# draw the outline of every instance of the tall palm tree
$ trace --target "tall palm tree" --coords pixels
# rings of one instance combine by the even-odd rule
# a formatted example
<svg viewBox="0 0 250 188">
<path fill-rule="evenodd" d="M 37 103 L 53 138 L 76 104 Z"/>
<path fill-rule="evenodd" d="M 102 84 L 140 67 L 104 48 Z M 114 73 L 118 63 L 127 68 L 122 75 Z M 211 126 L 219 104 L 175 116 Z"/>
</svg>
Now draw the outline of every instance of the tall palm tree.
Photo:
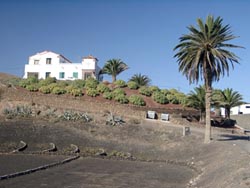
<svg viewBox="0 0 250 188">
<path fill-rule="evenodd" d="M 180 43 L 173 49 L 178 51 L 174 57 L 178 58 L 179 70 L 181 72 L 186 76 L 190 83 L 197 83 L 200 79 L 204 80 L 206 95 L 205 94 L 206 104 L 206 120 L 205 139 L 205 143 L 209 143 L 211 138 L 211 124 L 210 115 L 211 103 L 212 83 L 215 81 L 219 81 L 220 77 L 225 75 L 226 72 L 229 76 L 229 65 L 231 64 L 232 68 L 234 68 L 234 63 L 239 63 L 238 58 L 233 52 L 226 50 L 232 48 L 237 48 L 241 47 L 226 42 L 236 38 L 232 33 L 229 25 L 222 26 L 222 22 L 223 20 L 220 16 L 215 19 L 210 15 L 206 18 L 206 22 L 204 22 L 200 19 L 197 20 L 198 27 L 196 28 L 192 25 L 188 27 L 190 33 L 180 37 Z"/>
<path fill-rule="evenodd" d="M 149 77 L 145 75 L 142 75 L 140 72 L 139 74 L 135 74 L 131 77 L 129 81 L 133 81 L 137 83 L 139 87 L 140 85 L 140 87 L 143 86 L 147 86 L 149 85 L 151 81 Z"/>
<path fill-rule="evenodd" d="M 194 87 L 194 91 L 192 91 L 188 94 L 187 103 L 186 105 L 194 108 L 200 111 L 200 121 L 201 123 L 204 119 L 205 111 L 206 107 L 205 109 L 205 90 L 204 86 L 200 86 L 195 88 Z"/>
<path fill-rule="evenodd" d="M 113 84 L 116 80 L 117 75 L 118 75 L 122 72 L 128 69 L 128 67 L 124 62 L 119 59 L 111 59 L 107 61 L 102 70 L 102 74 L 107 74 L 112 76 L 112 82 Z"/>
<path fill-rule="evenodd" d="M 228 119 L 230 119 L 230 112 L 231 108 L 242 104 L 244 103 L 243 100 L 242 95 L 237 92 L 238 91 L 233 91 L 233 89 L 231 88 L 227 88 L 223 90 L 217 90 L 216 95 L 218 96 L 217 98 L 219 106 L 223 107 L 225 110 L 225 117 Z"/>
</svg>

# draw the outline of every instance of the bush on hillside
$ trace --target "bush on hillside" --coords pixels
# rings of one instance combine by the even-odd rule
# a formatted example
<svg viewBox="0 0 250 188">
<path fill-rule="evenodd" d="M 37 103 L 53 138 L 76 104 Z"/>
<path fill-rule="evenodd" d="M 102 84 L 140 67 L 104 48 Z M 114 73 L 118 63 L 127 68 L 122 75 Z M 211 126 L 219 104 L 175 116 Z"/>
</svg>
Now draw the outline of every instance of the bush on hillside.
<svg viewBox="0 0 250 188">
<path fill-rule="evenodd" d="M 24 88 L 25 88 L 29 85 L 35 84 L 39 82 L 39 80 L 35 77 L 30 77 L 26 79 L 22 79 L 19 83 L 19 86 L 23 87 Z"/>
<path fill-rule="evenodd" d="M 110 100 L 112 100 L 113 96 L 113 93 L 111 92 L 104 92 L 102 96 L 103 96 L 103 98 Z"/>
<path fill-rule="evenodd" d="M 173 95 L 175 94 L 170 93 L 166 95 L 167 98 L 170 103 L 175 104 L 179 104 L 179 102 L 177 98 L 177 96 Z"/>
<path fill-rule="evenodd" d="M 126 95 L 125 91 L 124 90 L 120 88 L 117 88 L 112 91 L 112 92 L 114 96 L 122 94 L 120 95 Z"/>
<path fill-rule="evenodd" d="M 123 80 L 116 80 L 114 83 L 116 87 L 123 88 L 127 86 L 126 82 Z"/>
<path fill-rule="evenodd" d="M 82 89 L 75 88 L 71 90 L 70 94 L 74 96 L 75 97 L 84 95 L 83 94 Z"/>
<path fill-rule="evenodd" d="M 109 92 L 110 90 L 110 88 L 106 85 L 104 83 L 100 83 L 99 85 L 98 83 L 97 89 L 100 93 Z"/>
<path fill-rule="evenodd" d="M 51 93 L 59 95 L 67 93 L 66 92 L 66 90 L 64 88 L 57 86 L 53 88 L 51 92 Z"/>
<path fill-rule="evenodd" d="M 41 86 L 39 89 L 39 91 L 45 94 L 47 94 L 51 93 L 51 91 L 49 87 L 50 86 Z"/>
<path fill-rule="evenodd" d="M 71 84 L 73 87 L 78 88 L 84 88 L 85 86 L 85 82 L 86 84 L 85 80 L 82 80 L 78 79 L 73 81 L 72 80 Z"/>
<path fill-rule="evenodd" d="M 52 92 L 52 91 L 55 87 L 59 87 L 57 83 L 52 83 L 47 86 L 49 87 L 51 94 Z"/>
<path fill-rule="evenodd" d="M 141 88 L 140 86 L 139 93 L 146 96 L 151 96 L 152 94 L 151 89 L 150 91 L 149 87 L 143 86 Z"/>
<path fill-rule="evenodd" d="M 170 93 L 167 89 L 163 89 L 159 91 L 164 94 L 166 96 L 168 96 L 166 95 Z"/>
<path fill-rule="evenodd" d="M 96 89 L 92 88 L 88 88 L 86 91 L 86 93 L 88 96 L 95 97 L 99 95 L 99 93 Z"/>
<path fill-rule="evenodd" d="M 141 96 L 135 95 L 131 95 L 129 98 L 129 102 L 135 105 L 141 106 L 145 106 L 146 104 L 144 100 Z"/>
<path fill-rule="evenodd" d="M 152 93 L 158 91 L 160 91 L 159 87 L 157 86 L 149 86 L 149 88 Z"/>
<path fill-rule="evenodd" d="M 87 89 L 91 89 L 89 88 L 93 89 L 96 89 L 98 84 L 100 83 L 95 79 L 91 77 L 89 78 L 85 81 L 85 86 L 83 86 Z"/>
<path fill-rule="evenodd" d="M 167 104 L 168 102 L 168 100 L 166 96 L 162 93 L 158 91 L 157 91 L 153 93 L 152 96 L 153 100 L 158 103 L 163 104 Z"/>
<path fill-rule="evenodd" d="M 135 90 L 139 88 L 139 85 L 134 81 L 129 81 L 127 84 L 128 88 L 133 89 Z"/>
<path fill-rule="evenodd" d="M 66 87 L 70 85 L 71 81 L 63 81 L 59 80 L 61 81 L 57 81 L 58 86 L 61 87 Z"/>
<path fill-rule="evenodd" d="M 127 97 L 123 94 L 119 94 L 114 96 L 114 100 L 122 104 L 127 104 L 129 101 Z"/>
<path fill-rule="evenodd" d="M 55 77 L 47 77 L 46 79 L 42 80 L 39 81 L 39 85 L 42 86 L 47 86 L 53 83 L 57 83 L 55 82 L 57 81 Z"/>
<path fill-rule="evenodd" d="M 37 83 L 32 83 L 34 84 L 28 85 L 27 84 L 26 89 L 32 92 L 35 92 L 39 90 L 39 87 Z"/>
<path fill-rule="evenodd" d="M 82 96 L 83 94 L 82 89 L 76 87 L 72 85 L 70 85 L 65 88 L 66 89 L 66 93 L 70 94 L 76 97 L 78 96 Z"/>
</svg>

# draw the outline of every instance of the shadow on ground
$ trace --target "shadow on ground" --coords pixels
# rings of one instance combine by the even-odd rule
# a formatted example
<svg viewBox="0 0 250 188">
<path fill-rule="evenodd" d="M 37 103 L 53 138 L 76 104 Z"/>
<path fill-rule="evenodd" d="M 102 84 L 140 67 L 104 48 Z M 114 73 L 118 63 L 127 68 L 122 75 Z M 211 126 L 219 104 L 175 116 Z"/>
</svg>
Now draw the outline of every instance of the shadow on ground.
<svg viewBox="0 0 250 188">
<path fill-rule="evenodd" d="M 250 136 L 246 135 L 229 135 L 223 134 L 225 135 L 220 135 L 220 138 L 216 140 L 219 141 L 228 141 L 239 140 L 243 140 L 250 141 Z"/>
</svg>

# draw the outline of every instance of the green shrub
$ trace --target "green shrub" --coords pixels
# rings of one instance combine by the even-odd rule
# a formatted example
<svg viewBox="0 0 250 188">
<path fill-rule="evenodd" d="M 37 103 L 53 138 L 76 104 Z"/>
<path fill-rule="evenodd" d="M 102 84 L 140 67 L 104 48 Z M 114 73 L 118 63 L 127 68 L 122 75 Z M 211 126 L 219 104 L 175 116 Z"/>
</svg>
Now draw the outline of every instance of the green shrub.
<svg viewBox="0 0 250 188">
<path fill-rule="evenodd" d="M 103 98 L 110 100 L 112 100 L 113 96 L 113 93 L 111 92 L 104 92 L 103 94 Z"/>
<path fill-rule="evenodd" d="M 139 93 L 146 96 L 151 96 L 152 95 L 152 91 L 148 88 L 150 87 L 143 86 L 139 89 Z"/>
<path fill-rule="evenodd" d="M 168 100 L 166 96 L 162 93 L 158 91 L 157 91 L 153 93 L 152 96 L 153 100 L 158 103 L 163 104 L 167 104 L 168 102 Z"/>
<path fill-rule="evenodd" d="M 92 88 L 88 88 L 86 92 L 87 95 L 93 97 L 97 97 L 95 96 L 99 95 L 99 93 L 96 89 Z"/>
<path fill-rule="evenodd" d="M 39 81 L 39 85 L 42 86 L 47 86 L 53 83 L 57 83 L 55 82 L 57 81 L 55 77 L 47 77 L 46 79 L 42 80 Z"/>
<path fill-rule="evenodd" d="M 149 86 L 150 91 L 153 93 L 153 92 L 160 91 L 159 87 L 155 86 Z"/>
<path fill-rule="evenodd" d="M 110 88 L 106 85 L 102 83 L 100 83 L 99 85 L 98 83 L 97 89 L 100 93 L 109 92 L 110 90 Z"/>
<path fill-rule="evenodd" d="M 64 88 L 57 86 L 53 88 L 51 92 L 51 93 L 59 95 L 61 94 L 65 94 L 66 92 L 66 90 Z"/>
<path fill-rule="evenodd" d="M 21 80 L 19 83 L 19 86 L 23 87 L 24 88 L 25 88 L 29 85 L 35 84 L 39 82 L 39 80 L 35 77 L 29 77 L 29 78 Z"/>
<path fill-rule="evenodd" d="M 159 91 L 164 94 L 166 96 L 168 96 L 166 95 L 170 93 L 167 89 L 163 89 Z"/>
<path fill-rule="evenodd" d="M 83 94 L 82 89 L 81 89 L 76 88 L 72 89 L 70 94 L 76 97 L 78 96 L 82 96 Z"/>
<path fill-rule="evenodd" d="M 127 86 L 126 82 L 122 80 L 116 80 L 114 83 L 117 87 L 122 88 Z"/>
<path fill-rule="evenodd" d="M 51 93 L 51 91 L 49 87 L 50 86 L 41 86 L 39 89 L 39 91 L 45 94 L 47 94 Z"/>
<path fill-rule="evenodd" d="M 39 87 L 37 83 L 33 83 L 35 84 L 28 85 L 27 84 L 26 89 L 32 92 L 35 92 L 39 90 Z"/>
<path fill-rule="evenodd" d="M 129 101 L 127 97 L 123 94 L 119 94 L 114 96 L 114 100 L 117 101 L 122 104 L 127 104 Z"/>
<path fill-rule="evenodd" d="M 89 78 L 85 81 L 85 87 L 86 89 L 93 88 L 91 89 L 96 89 L 98 84 L 100 83 L 95 79 L 91 77 Z"/>
<path fill-rule="evenodd" d="M 117 88 L 112 91 L 112 92 L 114 96 L 122 94 L 122 95 L 126 95 L 125 91 L 124 90 L 120 88 Z"/>
<path fill-rule="evenodd" d="M 59 87 L 57 83 L 52 83 L 47 86 L 49 87 L 51 94 L 52 92 L 52 91 L 55 87 Z"/>
<path fill-rule="evenodd" d="M 66 87 L 70 85 L 70 82 L 68 81 L 61 81 L 61 80 L 57 82 L 58 86 L 61 87 Z"/>
<path fill-rule="evenodd" d="M 174 104 L 178 104 L 179 102 L 176 95 L 175 95 L 171 93 L 170 93 L 166 95 L 167 98 L 170 103 Z"/>
<path fill-rule="evenodd" d="M 66 89 L 66 93 L 70 94 L 76 97 L 77 96 L 82 96 L 83 94 L 82 89 L 80 88 L 78 88 L 72 85 L 70 85 L 65 88 Z"/>
<path fill-rule="evenodd" d="M 130 89 L 134 89 L 135 90 L 139 88 L 139 86 L 136 82 L 132 81 L 129 81 L 127 84 L 127 85 Z"/>
<path fill-rule="evenodd" d="M 66 93 L 71 94 L 72 90 L 78 88 L 73 86 L 74 85 L 69 85 L 65 88 L 66 92 Z"/>
<path fill-rule="evenodd" d="M 129 102 L 135 105 L 141 106 L 145 106 L 146 104 L 144 100 L 141 96 L 135 95 L 131 95 L 129 98 Z"/>
<path fill-rule="evenodd" d="M 85 80 L 82 80 L 79 79 L 72 81 L 71 85 L 76 88 L 84 88 L 85 86 L 85 82 L 86 84 Z"/>
</svg>

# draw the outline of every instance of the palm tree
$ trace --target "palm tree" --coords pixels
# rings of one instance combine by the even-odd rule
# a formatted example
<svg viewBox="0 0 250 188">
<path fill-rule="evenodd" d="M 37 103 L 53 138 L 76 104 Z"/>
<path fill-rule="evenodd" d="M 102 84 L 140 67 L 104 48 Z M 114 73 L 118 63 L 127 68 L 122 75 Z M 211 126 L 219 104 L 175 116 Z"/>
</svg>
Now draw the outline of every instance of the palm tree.
<svg viewBox="0 0 250 188">
<path fill-rule="evenodd" d="M 226 42 L 236 38 L 232 33 L 229 25 L 222 26 L 223 19 L 221 17 L 213 18 L 213 16 L 208 16 L 205 23 L 200 19 L 197 20 L 198 28 L 196 28 L 192 25 L 188 27 L 190 33 L 179 38 L 180 42 L 173 50 L 178 50 L 174 57 L 178 58 L 179 71 L 183 73 L 186 76 L 190 83 L 197 83 L 200 79 L 204 80 L 205 87 L 206 116 L 205 143 L 209 143 L 211 138 L 211 125 L 210 114 L 211 106 L 212 84 L 215 81 L 219 81 L 220 77 L 225 75 L 226 72 L 229 76 L 229 65 L 231 64 L 234 69 L 234 63 L 239 63 L 238 58 L 234 53 L 227 50 L 229 48 L 237 48 L 241 47 Z"/>
<path fill-rule="evenodd" d="M 144 75 L 143 76 L 140 72 L 139 74 L 135 74 L 131 77 L 129 81 L 133 81 L 137 83 L 139 87 L 143 86 L 147 86 L 149 85 L 151 80 L 150 79 L 148 76 Z"/>
<path fill-rule="evenodd" d="M 200 86 L 195 88 L 194 87 L 194 91 L 192 91 L 188 94 L 187 103 L 186 105 L 194 108 L 200 111 L 200 121 L 201 123 L 204 119 L 205 111 L 206 107 L 205 109 L 205 90 L 204 86 Z"/>
<path fill-rule="evenodd" d="M 233 91 L 233 89 L 231 88 L 227 88 L 223 90 L 217 90 L 216 95 L 218 96 L 217 98 L 219 106 L 224 108 L 225 110 L 225 117 L 228 119 L 230 119 L 230 112 L 231 108 L 242 104 L 245 103 L 241 100 L 243 100 L 242 95 L 237 92 L 238 91 Z"/>
<path fill-rule="evenodd" d="M 112 82 L 113 84 L 116 80 L 117 75 L 118 75 L 122 72 L 128 69 L 128 67 L 124 62 L 119 59 L 111 59 L 107 61 L 102 70 L 102 74 L 107 74 L 112 76 Z"/>
</svg>

